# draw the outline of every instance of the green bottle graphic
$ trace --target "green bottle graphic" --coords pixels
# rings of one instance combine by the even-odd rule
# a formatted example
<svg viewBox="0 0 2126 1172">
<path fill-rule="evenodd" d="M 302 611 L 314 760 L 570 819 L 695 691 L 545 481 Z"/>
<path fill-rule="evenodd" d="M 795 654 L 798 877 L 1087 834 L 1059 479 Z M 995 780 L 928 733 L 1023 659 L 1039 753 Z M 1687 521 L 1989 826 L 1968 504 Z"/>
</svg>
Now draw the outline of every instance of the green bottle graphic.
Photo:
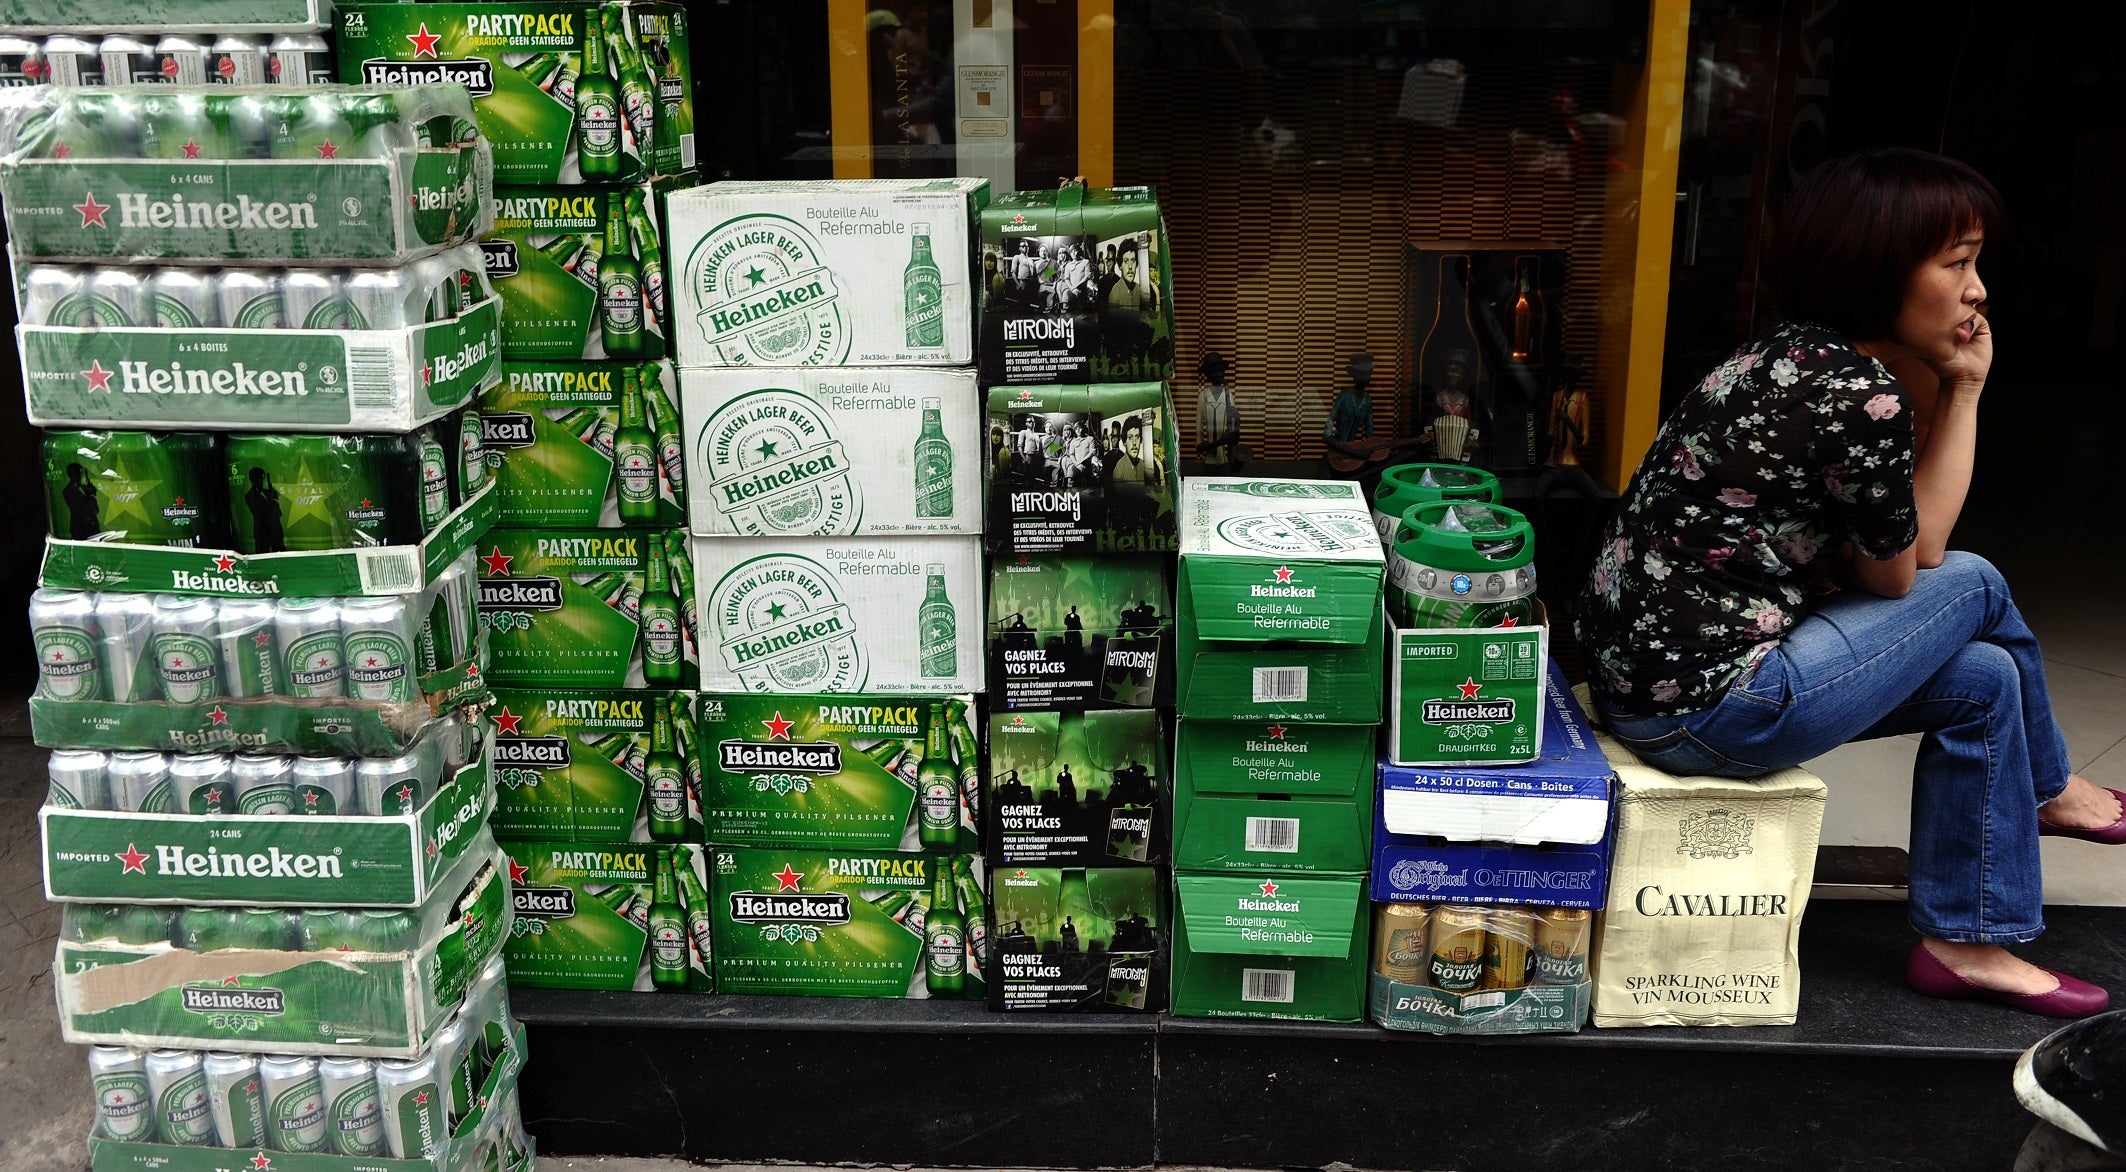
<svg viewBox="0 0 2126 1172">
<path fill-rule="evenodd" d="M 959 855 L 952 859 L 953 882 L 958 892 L 965 921 L 965 932 L 972 973 L 978 975 L 986 962 L 988 953 L 986 936 L 987 920 L 985 904 L 982 894 L 973 876 L 972 865 L 967 855 Z"/>
<path fill-rule="evenodd" d="M 942 430 L 940 397 L 927 397 L 922 400 L 922 426 L 914 450 L 916 516 L 926 518 L 950 518 L 954 511 L 953 488 L 953 452 Z"/>
<path fill-rule="evenodd" d="M 929 224 L 917 223 L 912 226 L 912 254 L 904 275 L 906 344 L 911 348 L 933 349 L 945 346 L 942 276 L 932 254 Z"/>
<path fill-rule="evenodd" d="M 622 155 L 621 107 L 618 89 L 608 73 L 604 39 L 597 30 L 586 30 L 584 38 L 574 96 L 578 142 L 578 163 L 581 176 L 585 182 L 611 182 L 620 179 Z"/>
<path fill-rule="evenodd" d="M 580 236 L 564 234 L 543 245 L 538 245 L 538 250 L 556 265 L 566 270 L 573 271 L 573 263 L 584 245 L 584 239 Z"/>
<path fill-rule="evenodd" d="M 649 550 L 647 583 L 639 604 L 638 623 L 642 638 L 642 659 L 645 684 L 652 687 L 675 687 L 681 685 L 683 670 L 683 646 L 677 598 L 670 586 L 666 555 L 662 543 L 649 535 L 644 538 Z"/>
<path fill-rule="evenodd" d="M 673 861 L 679 882 L 680 893 L 687 929 L 704 964 L 709 965 L 713 956 L 712 941 L 713 917 L 705 888 L 686 861 L 685 853 L 676 853 Z"/>
<path fill-rule="evenodd" d="M 949 678 L 957 675 L 957 634 L 956 612 L 946 593 L 944 564 L 933 563 L 926 566 L 927 583 L 925 596 L 919 610 L 919 645 L 920 675 L 925 678 Z"/>
<path fill-rule="evenodd" d="M 575 275 L 588 286 L 594 290 L 600 287 L 598 283 L 604 249 L 604 237 L 602 233 L 593 233 L 584 238 L 584 250 L 577 260 Z"/>
<path fill-rule="evenodd" d="M 949 853 L 957 846 L 959 823 L 958 775 L 952 764 L 944 701 L 930 704 L 925 750 L 917 774 L 918 806 L 918 841 L 924 852 Z"/>
<path fill-rule="evenodd" d="M 879 742 L 860 751 L 880 768 L 890 776 L 899 777 L 896 766 L 906 752 L 906 748 L 900 741 L 888 739 Z"/>
<path fill-rule="evenodd" d="M 683 765 L 677 752 L 669 700 L 660 698 L 653 702 L 654 718 L 651 749 L 647 761 L 647 784 L 649 833 L 653 841 L 673 843 L 684 839 L 687 821 L 686 787 Z"/>
<path fill-rule="evenodd" d="M 641 359 L 644 349 L 643 293 L 640 266 L 630 250 L 625 215 L 625 199 L 620 193 L 608 193 L 605 202 L 605 247 L 599 270 L 601 333 L 606 357 L 617 360 Z"/>
<path fill-rule="evenodd" d="M 672 873 L 673 864 L 670 850 L 661 848 L 656 852 L 654 893 L 649 907 L 648 926 L 652 981 L 657 990 L 684 990 L 688 982 L 688 941 L 685 920 L 678 901 Z"/>
<path fill-rule="evenodd" d="M 549 88 L 549 82 L 560 70 L 562 66 L 561 54 L 539 53 L 517 66 L 517 71 L 533 84 L 543 90 Z"/>
<path fill-rule="evenodd" d="M 651 431 L 654 437 L 660 472 L 675 501 L 686 500 L 683 440 L 677 416 L 657 386 L 658 372 L 654 365 L 641 370 L 642 396 Z"/>
<path fill-rule="evenodd" d="M 657 99 L 655 91 L 637 53 L 627 37 L 621 13 L 616 7 L 605 7 L 602 13 L 602 25 L 615 72 L 618 76 L 622 110 L 639 151 L 648 152 L 653 147 Z"/>
<path fill-rule="evenodd" d="M 656 523 L 659 503 L 658 485 L 659 465 L 657 448 L 646 419 L 642 392 L 637 371 L 630 369 L 624 372 L 620 423 L 614 437 L 617 510 L 620 521 L 628 525 L 647 525 Z"/>
<path fill-rule="evenodd" d="M 926 951 L 926 986 L 932 998 L 961 998 L 965 996 L 967 972 L 965 919 L 958 910 L 950 858 L 940 857 L 931 859 L 932 881 L 931 905 L 924 927 Z"/>
<path fill-rule="evenodd" d="M 666 303 L 665 277 L 662 264 L 662 249 L 655 225 L 648 215 L 640 192 L 629 192 L 626 197 L 627 219 L 635 253 L 639 260 L 645 302 L 654 319 L 669 331 L 670 323 Z"/>
<path fill-rule="evenodd" d="M 585 439 L 596 430 L 598 419 L 597 409 L 590 407 L 577 407 L 568 410 L 560 417 L 554 420 L 554 426 L 580 438 Z"/>
</svg>

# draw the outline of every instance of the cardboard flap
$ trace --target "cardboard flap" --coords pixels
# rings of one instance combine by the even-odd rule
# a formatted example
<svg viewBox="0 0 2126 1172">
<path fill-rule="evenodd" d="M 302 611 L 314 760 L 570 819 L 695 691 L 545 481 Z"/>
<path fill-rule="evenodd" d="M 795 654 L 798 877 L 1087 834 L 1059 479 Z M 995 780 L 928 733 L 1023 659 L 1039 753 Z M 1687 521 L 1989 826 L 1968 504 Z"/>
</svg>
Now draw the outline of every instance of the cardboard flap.
<svg viewBox="0 0 2126 1172">
<path fill-rule="evenodd" d="M 1289 876 L 1178 874 L 1175 879 L 1181 918 L 1186 926 L 1191 947 L 1195 952 L 1302 957 L 1343 957 L 1352 954 L 1358 903 L 1365 897 L 1363 877 L 1314 878 Z"/>
</svg>

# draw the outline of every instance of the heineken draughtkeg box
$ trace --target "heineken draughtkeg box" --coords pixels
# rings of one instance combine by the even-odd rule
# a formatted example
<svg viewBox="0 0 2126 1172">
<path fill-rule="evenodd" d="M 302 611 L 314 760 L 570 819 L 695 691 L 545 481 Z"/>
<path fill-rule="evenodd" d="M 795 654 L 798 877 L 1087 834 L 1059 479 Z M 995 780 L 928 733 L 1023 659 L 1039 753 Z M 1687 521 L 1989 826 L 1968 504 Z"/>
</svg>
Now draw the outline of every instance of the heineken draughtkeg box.
<svg viewBox="0 0 2126 1172">
<path fill-rule="evenodd" d="M 673 194 L 667 202 L 667 226 L 681 259 L 675 292 L 674 351 L 681 366 L 961 366 L 974 362 L 973 218 L 988 200 L 988 181 L 976 177 L 914 180 L 720 182 Z"/>
<path fill-rule="evenodd" d="M 691 500 L 691 531 L 701 536 L 797 537 L 872 534 L 978 534 L 982 532 L 980 411 L 973 371 L 886 367 L 801 369 L 734 368 L 681 370 L 681 390 L 687 426 L 687 472 L 700 487 Z"/>
<path fill-rule="evenodd" d="M 1123 383 L 1167 380 L 1173 373 L 1172 294 L 1164 224 L 1155 194 L 1147 187 L 1089 189 L 1072 183 L 1057 190 L 1018 191 L 999 196 L 981 215 L 981 365 L 984 385 Z"/>
<path fill-rule="evenodd" d="M 704 809 L 710 840 L 719 844 L 761 846 L 780 845 L 957 853 L 977 851 L 982 797 L 980 752 L 972 720 L 973 696 L 764 695 L 703 693 L 699 698 Z"/>
<path fill-rule="evenodd" d="M 692 79 L 685 8 L 676 4 L 527 3 L 339 3 L 334 40 L 343 82 L 416 89 L 454 82 L 470 91 L 481 134 L 494 144 L 494 180 L 504 185 L 617 184 L 693 169 Z"/>
<path fill-rule="evenodd" d="M 1397 765 L 1504 765 L 1532 761 L 1543 753 L 1545 722 L 1541 719 L 1547 693 L 1548 627 L 1539 620 L 1536 626 L 1396 629 L 1390 644 L 1388 759 Z"/>
<path fill-rule="evenodd" d="M 1172 702 L 1174 671 L 1174 623 L 1172 615 L 1170 561 L 1157 555 L 1016 557 L 998 559 L 992 566 L 987 637 L 994 706 L 1001 711 L 1164 707 Z"/>
<path fill-rule="evenodd" d="M 977 621 L 981 596 L 981 549 L 978 537 L 921 536 L 793 539 L 695 538 L 692 547 L 699 580 L 699 625 L 705 640 L 701 688 L 712 692 L 938 694 L 984 691 L 984 674 Z"/>
<path fill-rule="evenodd" d="M 695 581 L 683 534 L 676 530 L 496 529 L 483 542 L 490 550 L 479 557 L 479 619 L 490 643 L 490 681 L 571 688 L 695 687 L 699 671 L 694 640 L 686 622 Z"/>
<path fill-rule="evenodd" d="M 1178 674 L 1177 707 L 1184 717 L 1364 724 L 1381 720 L 1384 558 L 1360 487 L 1350 482 L 1198 477 L 1184 480 L 1181 493 L 1182 531 L 1177 599 Z"/>
<path fill-rule="evenodd" d="M 710 846 L 716 987 L 719 992 L 961 1000 L 983 998 L 982 964 L 990 943 L 983 890 L 983 870 L 979 856 L 789 848 L 744 848 Z"/>
<path fill-rule="evenodd" d="M 409 1057 L 423 1051 L 510 930 L 507 860 L 484 832 L 422 906 L 396 910 L 270 906 L 177 908 L 128 904 L 74 904 L 64 914 L 54 976 L 63 1035 L 68 1042 Z"/>
<path fill-rule="evenodd" d="M 989 858 L 997 867 L 1036 866 L 1102 867 L 1164 862 L 1167 858 L 1168 751 L 1162 714 L 1151 710 L 992 713 L 989 723 Z"/>
<path fill-rule="evenodd" d="M 991 871 L 994 917 L 987 997 L 994 1011 L 1155 1012 L 1166 1004 L 1169 922 L 1164 867 L 1107 867 L 1075 868 L 1001 866 Z"/>
<path fill-rule="evenodd" d="M 684 524 L 687 478 L 674 372 L 666 363 L 513 362 L 504 364 L 504 381 L 481 397 L 481 442 L 495 475 L 499 524 L 529 527 L 668 527 Z"/>
<path fill-rule="evenodd" d="M 0 179 L 11 249 L 17 258 L 138 263 L 161 260 L 277 262 L 321 265 L 400 261 L 478 238 L 487 231 L 492 161 L 488 145 L 472 128 L 470 102 L 460 88 L 440 85 L 411 90 L 377 87 L 291 88 L 159 85 L 142 87 L 10 88 L 0 100 Z"/>
<path fill-rule="evenodd" d="M 709 992 L 712 984 L 710 910 L 701 847 L 688 844 L 526 842 L 508 845 L 515 917 L 504 953 L 512 986 L 624 991 Z"/>
<path fill-rule="evenodd" d="M 389 269 L 203 270 L 179 266 L 91 268 L 19 260 L 15 269 L 21 324 L 16 328 L 29 416 L 41 426 L 115 426 L 256 431 L 409 432 L 463 406 L 500 378 L 499 303 L 488 288 L 476 247 L 466 245 Z"/>
<path fill-rule="evenodd" d="M 1171 553 L 1179 546 L 1174 505 L 1179 476 L 1172 407 L 1163 382 L 991 388 L 988 393 L 989 548 L 995 553 Z"/>
<path fill-rule="evenodd" d="M 502 353 L 511 360 L 552 361 L 598 359 L 626 362 L 660 359 L 668 355 L 670 260 L 657 227 L 658 201 L 664 183 L 617 190 L 592 190 L 570 187 L 498 187 L 494 235 L 481 242 L 489 274 L 502 301 Z"/>
<path fill-rule="evenodd" d="M 1176 735 L 1174 866 L 1182 870 L 1359 873 L 1370 865 L 1378 726 L 1198 720 L 1181 720 Z"/>
<path fill-rule="evenodd" d="M 504 841 L 661 842 L 702 841 L 702 811 L 697 797 L 702 781 L 690 695 L 667 691 L 565 691 L 506 685 L 494 689 L 494 701 L 483 714 L 494 730 L 495 834 Z"/>
<path fill-rule="evenodd" d="M 1203 874 L 1175 873 L 1177 912 L 1174 938 L 1172 1011 L 1176 1016 L 1272 1018 L 1294 1020 L 1359 1021 L 1364 1015 L 1368 906 L 1363 875 Z"/>
</svg>

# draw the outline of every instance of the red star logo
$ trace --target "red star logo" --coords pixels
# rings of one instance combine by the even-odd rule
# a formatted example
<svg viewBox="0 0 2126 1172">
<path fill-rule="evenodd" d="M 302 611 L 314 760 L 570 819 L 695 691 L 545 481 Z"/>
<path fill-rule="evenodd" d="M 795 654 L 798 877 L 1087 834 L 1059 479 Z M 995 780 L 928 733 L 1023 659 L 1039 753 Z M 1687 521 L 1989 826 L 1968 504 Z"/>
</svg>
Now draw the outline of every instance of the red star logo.
<svg viewBox="0 0 2126 1172">
<path fill-rule="evenodd" d="M 61 143 L 56 146 L 53 151 L 53 157 L 63 159 L 70 158 L 73 153 L 73 148 L 71 144 Z"/>
<path fill-rule="evenodd" d="M 505 706 L 493 719 L 498 732 L 517 736 L 522 717 L 512 713 Z"/>
<path fill-rule="evenodd" d="M 1474 682 L 1472 677 L 1465 677 L 1465 684 L 1455 686 L 1460 690 L 1462 700 L 1473 700 L 1477 698 L 1482 686 Z"/>
<path fill-rule="evenodd" d="M 1022 389 L 1017 396 L 1021 399 L 1031 399 L 1031 394 L 1030 390 Z"/>
<path fill-rule="evenodd" d="M 138 873 L 145 875 L 144 865 L 148 856 L 139 852 L 135 844 L 129 842 L 127 851 L 118 856 L 123 865 L 121 874 Z"/>
<path fill-rule="evenodd" d="M 432 379 L 432 364 L 424 364 L 421 370 L 422 379 L 425 386 L 430 384 Z"/>
<path fill-rule="evenodd" d="M 404 785 L 393 795 L 403 804 L 410 803 L 414 794 L 414 789 L 409 785 Z"/>
<path fill-rule="evenodd" d="M 528 876 L 528 868 L 518 863 L 514 858 L 509 858 L 509 879 L 512 885 L 522 885 Z"/>
<path fill-rule="evenodd" d="M 263 647 L 269 646 L 271 642 L 271 636 L 270 632 L 262 631 L 253 637 L 255 646 Z"/>
<path fill-rule="evenodd" d="M 378 660 L 373 654 L 367 657 L 364 666 L 374 667 L 377 666 Z"/>
<path fill-rule="evenodd" d="M 1518 627 L 1518 623 L 1517 616 L 1507 614 L 1499 625 L 1502 628 Z"/>
<path fill-rule="evenodd" d="M 1267 732 L 1269 737 L 1274 740 L 1282 740 L 1286 733 L 1286 726 L 1279 724 L 1274 724 L 1268 727 Z"/>
<path fill-rule="evenodd" d="M 1025 722 L 1023 715 L 1013 715 L 1012 722 L 1014 726 L 1023 726 Z"/>
<path fill-rule="evenodd" d="M 314 791 L 304 792 L 303 797 L 307 808 L 314 809 L 317 807 L 320 795 Z"/>
<path fill-rule="evenodd" d="M 200 158 L 200 147 L 196 142 L 187 140 L 182 149 L 186 158 L 191 159 L 195 159 Z"/>
<path fill-rule="evenodd" d="M 111 392 L 110 380 L 116 372 L 107 370 L 101 367 L 100 360 L 92 361 L 92 367 L 88 370 L 79 373 L 88 381 L 90 391 Z"/>
<path fill-rule="evenodd" d="M 788 892 L 799 891 L 802 874 L 792 870 L 787 862 L 780 872 L 773 875 L 779 882 L 779 892 Z"/>
<path fill-rule="evenodd" d="M 1016 870 L 1015 878 L 1023 880 L 1023 879 L 1027 878 L 1027 872 L 1023 869 Z"/>
<path fill-rule="evenodd" d="M 224 552 L 216 558 L 213 563 L 218 572 L 228 573 L 232 571 L 236 562 L 235 558 Z"/>
<path fill-rule="evenodd" d="M 319 157 L 323 159 L 336 159 L 339 148 L 332 142 L 328 140 L 317 145 L 316 150 Z"/>
<path fill-rule="evenodd" d="M 1265 897 L 1275 897 L 1279 886 L 1272 880 L 1265 880 L 1260 886 L 1260 890 Z"/>
<path fill-rule="evenodd" d="M 228 718 L 228 714 L 224 708 L 218 705 L 207 714 L 212 724 L 217 725 L 226 725 Z"/>
<path fill-rule="evenodd" d="M 1023 213 L 1015 213 L 1013 219 L 1013 224 L 1025 224 L 1025 219 Z"/>
<path fill-rule="evenodd" d="M 1274 572 L 1274 576 L 1279 583 L 1289 583 L 1293 577 L 1293 571 L 1287 566 L 1280 565 Z"/>
<path fill-rule="evenodd" d="M 111 206 L 99 203 L 93 193 L 87 193 L 84 203 L 72 206 L 82 217 L 80 228 L 85 228 L 92 225 L 102 228 L 109 228 L 104 218 Z"/>
<path fill-rule="evenodd" d="M 53 653 L 53 662 L 66 662 L 66 652 L 62 649 L 55 649 Z"/>
<path fill-rule="evenodd" d="M 271 1168 L 272 1160 L 262 1152 L 255 1155 L 250 1162 L 256 1172 L 266 1172 Z"/>
<path fill-rule="evenodd" d="M 426 853 L 429 858 L 434 859 L 438 854 L 438 845 L 436 839 L 430 839 L 426 845 Z"/>
<path fill-rule="evenodd" d="M 362 501 L 360 507 L 366 510 L 372 508 L 372 499 L 365 497 Z"/>
<path fill-rule="evenodd" d="M 240 987 L 241 983 L 241 976 L 231 975 L 223 978 L 221 983 L 223 987 Z"/>
<path fill-rule="evenodd" d="M 480 674 L 480 667 L 476 664 L 471 664 L 466 669 L 467 676 L 477 678 Z"/>
<path fill-rule="evenodd" d="M 437 56 L 437 45 L 441 37 L 428 31 L 423 21 L 415 34 L 405 34 L 413 47 L 415 57 L 428 57 L 433 58 Z"/>
<path fill-rule="evenodd" d="M 183 495 L 181 494 L 176 496 L 174 500 L 175 505 L 182 507 L 185 503 Z"/>
<path fill-rule="evenodd" d="M 413 1101 L 418 1106 L 424 1106 L 428 1103 L 429 1095 L 427 1091 L 421 1090 L 416 1093 Z"/>
<path fill-rule="evenodd" d="M 788 740 L 790 730 L 795 723 L 782 717 L 778 710 L 771 719 L 761 722 L 766 726 L 770 740 Z"/>
<path fill-rule="evenodd" d="M 503 577 L 509 574 L 513 555 L 504 555 L 497 544 L 489 555 L 485 555 L 480 559 L 486 564 L 487 576 L 492 577 Z"/>
</svg>

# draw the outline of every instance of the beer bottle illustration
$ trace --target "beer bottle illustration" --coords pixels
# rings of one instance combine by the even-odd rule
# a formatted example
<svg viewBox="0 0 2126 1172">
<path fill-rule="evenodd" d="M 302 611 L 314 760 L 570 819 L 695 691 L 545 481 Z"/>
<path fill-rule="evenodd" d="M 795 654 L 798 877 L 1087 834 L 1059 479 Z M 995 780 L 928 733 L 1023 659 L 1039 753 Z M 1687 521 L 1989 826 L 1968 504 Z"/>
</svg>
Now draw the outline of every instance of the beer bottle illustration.
<svg viewBox="0 0 2126 1172">
<path fill-rule="evenodd" d="M 957 845 L 960 803 L 958 791 L 959 779 L 950 757 L 950 747 L 944 701 L 930 704 L 925 750 L 918 771 L 918 839 L 922 850 L 933 853 L 950 853 Z"/>
<path fill-rule="evenodd" d="M 960 998 L 965 996 L 967 973 L 965 917 L 958 910 L 950 857 L 938 857 L 931 860 L 932 878 L 931 904 L 924 928 L 926 951 L 926 987 L 931 998 Z"/>
<path fill-rule="evenodd" d="M 671 588 L 665 551 L 661 542 L 648 539 L 648 577 L 638 610 L 638 624 L 642 637 L 642 659 L 645 684 L 652 687 L 675 687 L 681 685 L 683 672 L 683 646 L 677 598 Z"/>
<path fill-rule="evenodd" d="M 622 110 L 639 151 L 649 151 L 653 142 L 657 99 L 645 69 L 627 35 L 623 16 L 619 10 L 609 7 L 601 12 L 601 22 L 614 72 L 618 75 Z"/>
<path fill-rule="evenodd" d="M 640 265 L 632 253 L 628 238 L 624 195 L 608 192 L 605 202 L 605 249 L 599 271 L 601 335 L 606 357 L 617 360 L 633 360 L 642 357 L 644 350 L 643 294 Z"/>
<path fill-rule="evenodd" d="M 624 372 L 620 423 L 614 435 L 617 510 L 620 521 L 628 525 L 647 525 L 656 522 L 659 504 L 659 460 L 654 438 L 647 422 L 639 373 L 631 368 Z M 662 544 L 652 539 L 652 545 Z"/>
<path fill-rule="evenodd" d="M 688 938 L 685 920 L 677 898 L 670 848 L 659 848 L 655 854 L 655 872 L 654 891 L 648 914 L 649 947 L 651 951 L 651 971 L 653 986 L 660 991 L 684 990 L 688 982 Z"/>
<path fill-rule="evenodd" d="M 945 346 L 942 277 L 932 254 L 929 224 L 917 223 L 912 226 L 912 254 L 904 274 L 906 343 L 910 348 L 935 349 Z"/>
<path fill-rule="evenodd" d="M 687 810 L 684 770 L 677 752 L 669 699 L 659 698 L 653 702 L 654 718 L 651 750 L 647 759 L 649 813 L 648 818 L 651 840 L 659 842 L 677 842 L 685 838 Z"/>
<path fill-rule="evenodd" d="M 949 678 L 957 675 L 957 634 L 956 611 L 947 595 L 943 564 L 933 563 L 926 566 L 927 585 L 924 599 L 920 606 L 918 624 L 920 673 L 923 678 Z"/>
<path fill-rule="evenodd" d="M 621 104 L 617 87 L 607 71 L 604 37 L 596 30 L 585 30 L 574 97 L 580 175 L 585 182 L 611 182 L 619 179 L 621 167 Z"/>
<path fill-rule="evenodd" d="M 669 319 L 665 297 L 665 278 L 662 262 L 662 251 L 655 225 L 646 212 L 643 198 L 639 192 L 629 192 L 626 197 L 627 222 L 640 265 L 645 302 L 655 320 L 669 329 Z"/>
<path fill-rule="evenodd" d="M 927 397 L 922 400 L 922 425 L 914 450 L 916 516 L 927 518 L 947 518 L 953 516 L 953 455 L 950 444 L 942 430 L 940 397 Z"/>
</svg>

